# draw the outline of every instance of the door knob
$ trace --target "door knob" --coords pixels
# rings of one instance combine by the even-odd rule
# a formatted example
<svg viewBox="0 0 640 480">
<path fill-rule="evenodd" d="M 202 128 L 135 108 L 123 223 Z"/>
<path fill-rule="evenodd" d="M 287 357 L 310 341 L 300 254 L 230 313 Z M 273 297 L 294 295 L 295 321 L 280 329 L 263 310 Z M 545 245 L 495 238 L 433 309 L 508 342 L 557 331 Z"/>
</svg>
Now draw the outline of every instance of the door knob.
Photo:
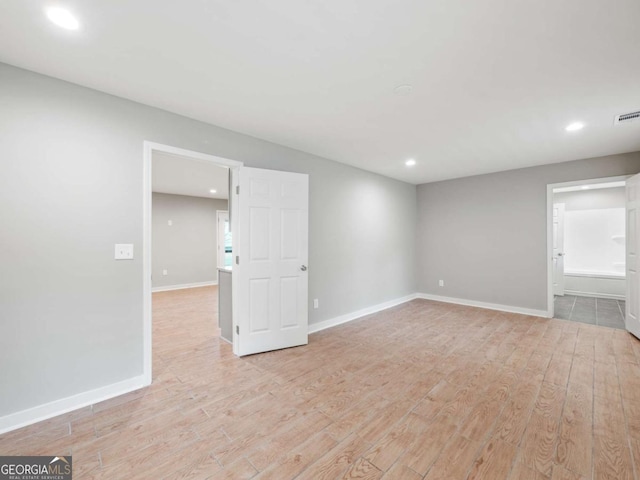
<svg viewBox="0 0 640 480">
<path fill-rule="evenodd" d="M 301 271 L 305 271 L 307 270 L 307 266 L 306 265 L 302 265 L 300 268 Z"/>
</svg>

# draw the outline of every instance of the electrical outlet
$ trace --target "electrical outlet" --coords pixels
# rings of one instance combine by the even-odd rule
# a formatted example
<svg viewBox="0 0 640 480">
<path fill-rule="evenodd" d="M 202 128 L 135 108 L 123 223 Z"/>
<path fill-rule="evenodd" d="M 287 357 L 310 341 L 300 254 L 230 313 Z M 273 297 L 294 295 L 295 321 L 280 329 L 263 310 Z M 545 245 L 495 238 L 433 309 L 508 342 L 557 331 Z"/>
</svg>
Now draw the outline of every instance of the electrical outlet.
<svg viewBox="0 0 640 480">
<path fill-rule="evenodd" d="M 168 270 L 165 269 L 164 268 L 162 272 L 163 276 L 169 275 L 168 274 Z"/>
<path fill-rule="evenodd" d="M 168 226 L 172 226 L 172 220 L 168 220 Z"/>
<path fill-rule="evenodd" d="M 442 287 L 444 286 L 444 280 L 439 280 L 439 286 Z"/>
<path fill-rule="evenodd" d="M 318 299 L 314 299 L 313 302 L 313 308 L 315 309 L 319 308 L 319 301 Z"/>
<path fill-rule="evenodd" d="M 115 244 L 115 260 L 130 260 L 134 258 L 133 249 L 133 244 Z"/>
</svg>

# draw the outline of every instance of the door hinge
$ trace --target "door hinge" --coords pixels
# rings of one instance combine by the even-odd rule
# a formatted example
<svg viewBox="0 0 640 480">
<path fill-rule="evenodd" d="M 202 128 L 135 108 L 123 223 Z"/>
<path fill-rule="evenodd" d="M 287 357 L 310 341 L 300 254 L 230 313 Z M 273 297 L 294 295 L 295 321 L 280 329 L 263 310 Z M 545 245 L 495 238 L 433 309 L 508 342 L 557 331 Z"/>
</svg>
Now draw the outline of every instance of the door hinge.
<svg viewBox="0 0 640 480">
<path fill-rule="evenodd" d="M 236 265 L 239 265 L 239 256 L 236 256 Z"/>
<path fill-rule="evenodd" d="M 236 325 L 236 334 L 240 335 L 239 334 L 239 325 Z"/>
<path fill-rule="evenodd" d="M 236 194 L 239 194 L 240 189 L 239 186 L 240 185 L 236 186 Z"/>
</svg>

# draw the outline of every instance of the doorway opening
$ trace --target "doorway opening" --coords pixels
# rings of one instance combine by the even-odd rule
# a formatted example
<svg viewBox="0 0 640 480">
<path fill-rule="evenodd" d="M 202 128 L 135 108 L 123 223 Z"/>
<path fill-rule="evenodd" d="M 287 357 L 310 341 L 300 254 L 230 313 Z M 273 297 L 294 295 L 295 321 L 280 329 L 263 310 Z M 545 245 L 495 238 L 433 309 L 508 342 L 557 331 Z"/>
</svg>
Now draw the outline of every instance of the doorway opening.
<svg viewBox="0 0 640 480">
<path fill-rule="evenodd" d="M 221 249 L 229 251 L 229 258 L 234 245 L 232 219 L 237 195 L 232 195 L 242 163 L 214 156 L 145 141 L 144 150 L 144 244 L 143 250 L 144 292 L 144 369 L 145 383 L 149 384 L 166 370 L 168 363 L 177 362 L 176 368 L 187 367 L 181 363 L 185 353 L 220 348 L 220 331 L 218 305 L 218 270 L 220 258 L 218 223 L 223 218 L 223 240 L 227 240 Z M 211 366 L 189 365 L 197 376 L 199 369 Z M 234 301 L 231 288 L 228 289 L 229 305 Z M 188 370 L 182 369 L 183 374 L 188 375 Z M 233 335 L 227 340 L 233 343 Z"/>
<path fill-rule="evenodd" d="M 626 248 L 625 176 L 548 185 L 548 252 L 548 302 L 549 316 L 572 321 L 621 329 L 625 329 L 626 289 L 626 270 L 625 266 Z"/>
<path fill-rule="evenodd" d="M 229 217 L 228 211 L 217 211 L 217 240 L 216 244 L 217 250 L 217 268 L 232 268 L 232 234 L 230 230 Z"/>
<path fill-rule="evenodd" d="M 217 267 L 222 265 L 218 259 L 221 243 L 226 237 L 218 238 L 219 222 L 221 215 L 226 219 L 226 227 L 231 251 L 231 239 L 228 223 L 228 185 L 229 168 L 210 162 L 204 162 L 162 152 L 152 152 L 152 292 L 160 292 L 217 285 Z"/>
</svg>

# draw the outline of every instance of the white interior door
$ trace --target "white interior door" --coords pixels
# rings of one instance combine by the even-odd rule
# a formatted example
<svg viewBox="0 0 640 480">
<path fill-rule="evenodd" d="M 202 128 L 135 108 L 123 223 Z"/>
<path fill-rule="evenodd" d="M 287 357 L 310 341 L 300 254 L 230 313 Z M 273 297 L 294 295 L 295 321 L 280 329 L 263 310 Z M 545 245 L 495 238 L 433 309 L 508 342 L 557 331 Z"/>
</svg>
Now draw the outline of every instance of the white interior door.
<svg viewBox="0 0 640 480">
<path fill-rule="evenodd" d="M 639 316 L 640 308 L 640 285 L 638 279 L 638 269 L 640 266 L 640 215 L 639 211 L 640 205 L 640 174 L 634 176 L 627 180 L 626 185 L 626 289 L 626 308 L 625 323 L 627 330 L 640 339 L 640 320 Z"/>
<path fill-rule="evenodd" d="M 554 295 L 564 295 L 564 221 L 565 203 L 553 204 L 553 291 Z"/>
<path fill-rule="evenodd" d="M 233 268 L 238 294 L 236 324 L 237 352 L 240 356 L 308 344 L 308 176 L 303 174 L 242 167 L 239 175 L 238 244 L 238 256 Z"/>
</svg>

